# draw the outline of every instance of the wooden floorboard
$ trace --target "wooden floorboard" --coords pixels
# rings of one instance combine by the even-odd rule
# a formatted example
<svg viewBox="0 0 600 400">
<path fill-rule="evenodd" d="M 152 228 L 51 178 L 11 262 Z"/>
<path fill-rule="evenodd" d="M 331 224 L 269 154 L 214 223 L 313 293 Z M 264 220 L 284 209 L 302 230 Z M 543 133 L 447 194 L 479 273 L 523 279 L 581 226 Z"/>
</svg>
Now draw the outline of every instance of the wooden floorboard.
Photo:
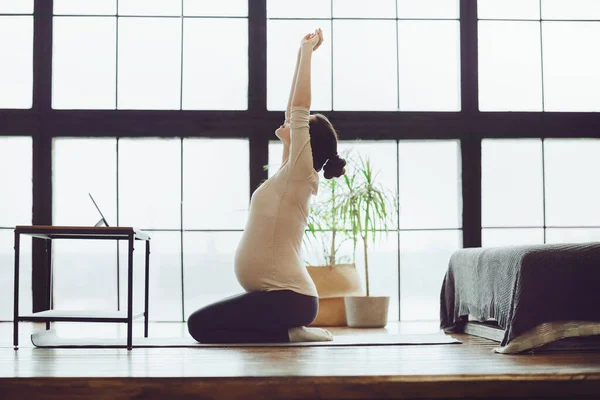
<svg viewBox="0 0 600 400">
<path fill-rule="evenodd" d="M 515 355 L 502 355 L 493 353 L 496 342 L 466 335 L 452 335 L 465 342 L 461 345 L 269 348 L 158 348 L 126 350 L 122 349 L 37 349 L 32 347 L 28 338 L 31 332 L 43 329 L 43 324 L 21 323 L 21 347 L 17 352 L 12 349 L 12 323 L 0 323 L 0 399 L 44 399 L 89 398 L 124 399 L 140 398 L 307 399 L 452 399 L 460 398 L 535 399 L 600 399 L 600 352 Z M 125 328 L 98 324 L 64 324 L 55 324 L 60 336 L 97 335 L 112 333 L 122 337 Z M 431 332 L 436 330 L 435 323 L 423 324 L 390 324 L 387 330 L 357 331 L 372 334 Z M 151 324 L 150 335 L 170 336 L 187 334 L 183 324 Z M 354 334 L 356 330 L 333 330 L 336 335 Z M 140 324 L 135 327 L 139 335 Z"/>
</svg>

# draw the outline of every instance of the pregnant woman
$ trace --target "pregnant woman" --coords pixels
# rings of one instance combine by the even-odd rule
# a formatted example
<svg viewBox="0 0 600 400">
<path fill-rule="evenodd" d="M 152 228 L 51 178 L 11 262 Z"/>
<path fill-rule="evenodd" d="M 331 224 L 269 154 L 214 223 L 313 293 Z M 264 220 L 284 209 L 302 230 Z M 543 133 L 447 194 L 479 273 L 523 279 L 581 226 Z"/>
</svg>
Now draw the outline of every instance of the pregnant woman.
<svg viewBox="0 0 600 400">
<path fill-rule="evenodd" d="M 301 259 L 301 246 L 309 212 L 310 197 L 318 192 L 319 172 L 322 168 L 326 179 L 344 175 L 346 162 L 337 155 L 337 134 L 327 118 L 319 114 L 309 116 L 311 101 L 311 60 L 314 52 L 323 42 L 322 30 L 318 30 L 303 37 L 299 51 L 284 123 L 275 132 L 284 145 L 282 164 L 279 170 L 252 194 L 248 220 L 235 255 L 235 270 L 237 278 L 246 293 L 229 298 L 197 310 L 188 318 L 188 329 L 194 339 L 202 343 L 259 343 L 315 341 L 329 341 L 334 338 L 327 330 L 307 327 L 316 317 L 318 310 L 318 293 Z"/>
</svg>

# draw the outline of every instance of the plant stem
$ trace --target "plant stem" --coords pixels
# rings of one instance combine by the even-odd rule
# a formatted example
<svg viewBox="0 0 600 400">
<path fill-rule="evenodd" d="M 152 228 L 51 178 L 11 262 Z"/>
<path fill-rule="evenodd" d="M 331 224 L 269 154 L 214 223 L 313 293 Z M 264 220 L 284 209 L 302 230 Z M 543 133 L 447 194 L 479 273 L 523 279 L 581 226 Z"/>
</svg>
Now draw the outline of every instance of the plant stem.
<svg viewBox="0 0 600 400">
<path fill-rule="evenodd" d="M 329 265 L 332 266 L 335 264 L 335 243 L 336 229 L 332 230 L 331 248 L 330 255 L 330 261 Z"/>
<path fill-rule="evenodd" d="M 336 251 L 335 250 L 336 222 L 336 218 L 335 207 L 336 202 L 335 195 L 335 181 L 331 181 L 331 207 L 332 211 L 331 215 L 332 219 L 332 238 L 331 242 L 330 261 L 329 265 L 332 266 L 335 264 Z"/>
<path fill-rule="evenodd" d="M 355 210 L 356 220 L 357 224 L 358 232 L 364 232 L 364 236 L 360 234 L 363 244 L 364 253 L 365 269 L 365 276 L 366 292 L 367 298 L 370 294 L 369 285 L 369 279 L 368 260 L 367 251 L 368 253 L 367 234 L 367 229 L 363 230 L 360 219 L 361 219 L 358 210 Z"/>
<path fill-rule="evenodd" d="M 369 216 L 370 206 L 370 199 L 366 203 L 365 221 L 364 228 L 364 232 L 363 243 L 364 247 L 365 269 L 366 291 L 368 297 L 370 294 L 369 272 L 368 263 L 368 234 L 370 227 L 370 220 Z"/>
<path fill-rule="evenodd" d="M 365 270 L 366 291 L 367 298 L 370 294 L 369 285 L 369 270 L 368 266 L 367 247 L 367 238 L 363 237 L 364 254 Z"/>
</svg>

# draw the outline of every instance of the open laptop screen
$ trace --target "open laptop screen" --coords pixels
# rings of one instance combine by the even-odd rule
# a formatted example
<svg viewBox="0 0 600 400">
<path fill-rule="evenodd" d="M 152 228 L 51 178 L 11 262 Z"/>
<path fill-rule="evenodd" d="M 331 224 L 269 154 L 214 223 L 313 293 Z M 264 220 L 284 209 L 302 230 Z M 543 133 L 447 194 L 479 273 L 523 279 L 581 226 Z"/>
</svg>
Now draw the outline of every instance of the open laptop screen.
<svg viewBox="0 0 600 400">
<path fill-rule="evenodd" d="M 100 215 L 102 217 L 101 218 L 95 226 L 97 227 L 100 226 L 104 226 L 109 227 L 109 225 L 99 207 L 91 194 L 92 193 L 88 193 L 89 196 Z"/>
</svg>

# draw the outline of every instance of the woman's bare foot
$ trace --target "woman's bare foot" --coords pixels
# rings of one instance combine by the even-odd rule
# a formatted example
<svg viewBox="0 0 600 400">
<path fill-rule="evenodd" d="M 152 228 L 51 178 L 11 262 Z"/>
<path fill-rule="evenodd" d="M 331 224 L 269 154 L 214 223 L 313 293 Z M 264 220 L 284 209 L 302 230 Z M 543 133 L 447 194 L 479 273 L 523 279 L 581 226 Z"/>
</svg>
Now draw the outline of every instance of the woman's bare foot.
<svg viewBox="0 0 600 400">
<path fill-rule="evenodd" d="M 328 331 L 324 329 L 318 328 L 311 328 L 302 326 L 298 327 L 290 328 L 288 331 L 290 342 L 304 342 L 327 341 L 333 341 L 333 335 Z"/>
</svg>

